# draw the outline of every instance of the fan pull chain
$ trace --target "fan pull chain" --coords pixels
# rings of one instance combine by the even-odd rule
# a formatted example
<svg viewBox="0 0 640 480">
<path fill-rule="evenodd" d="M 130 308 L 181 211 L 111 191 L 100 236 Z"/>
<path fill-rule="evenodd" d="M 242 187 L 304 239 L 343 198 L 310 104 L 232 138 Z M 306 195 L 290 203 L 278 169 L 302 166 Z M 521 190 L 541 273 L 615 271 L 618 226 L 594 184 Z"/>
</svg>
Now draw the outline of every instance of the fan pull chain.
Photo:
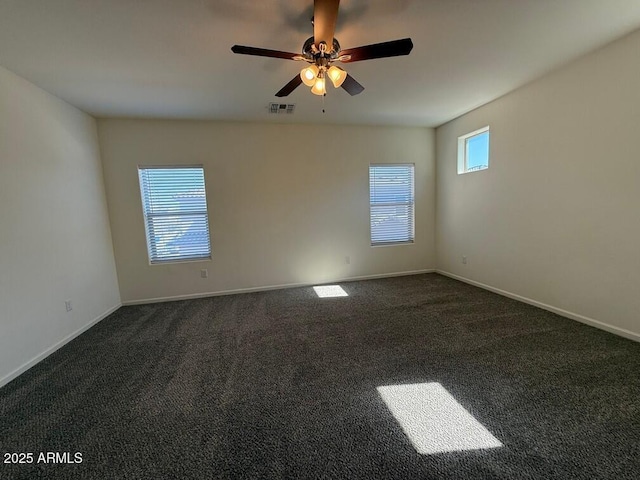
<svg viewBox="0 0 640 480">
<path fill-rule="evenodd" d="M 324 115 L 325 111 L 325 103 L 326 91 L 322 96 L 322 112 Z"/>
</svg>

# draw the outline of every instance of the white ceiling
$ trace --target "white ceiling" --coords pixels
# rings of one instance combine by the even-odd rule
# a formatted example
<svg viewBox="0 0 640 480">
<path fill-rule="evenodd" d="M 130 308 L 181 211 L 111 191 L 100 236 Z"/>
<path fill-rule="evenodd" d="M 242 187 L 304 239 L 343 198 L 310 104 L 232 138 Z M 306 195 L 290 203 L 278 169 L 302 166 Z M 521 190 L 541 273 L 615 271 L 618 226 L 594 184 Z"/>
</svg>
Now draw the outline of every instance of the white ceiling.
<svg viewBox="0 0 640 480">
<path fill-rule="evenodd" d="M 231 54 L 230 46 L 240 44 L 299 53 L 305 39 L 310 36 L 313 0 L 0 0 L 0 65 L 95 116 L 207 119 L 292 122 L 437 126 L 510 91 L 575 58 L 640 27 L 640 0 L 342 0 L 336 35 L 343 49 L 411 36 L 415 45 L 411 55 L 347 64 L 343 67 L 367 89 L 359 96 L 351 97 L 343 90 L 330 87 L 325 101 L 326 113 L 321 113 L 322 101 L 302 85 L 285 100 L 298 106 L 292 116 L 267 114 L 268 102 L 278 101 L 273 95 L 305 65 L 294 61 Z"/>
</svg>

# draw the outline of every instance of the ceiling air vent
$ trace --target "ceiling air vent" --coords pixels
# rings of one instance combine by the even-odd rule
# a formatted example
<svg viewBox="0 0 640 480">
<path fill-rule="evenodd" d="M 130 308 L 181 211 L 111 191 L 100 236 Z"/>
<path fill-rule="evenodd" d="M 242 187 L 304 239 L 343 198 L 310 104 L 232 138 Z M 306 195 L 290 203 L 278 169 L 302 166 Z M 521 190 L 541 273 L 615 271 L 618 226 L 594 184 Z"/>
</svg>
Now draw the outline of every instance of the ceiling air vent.
<svg viewBox="0 0 640 480">
<path fill-rule="evenodd" d="M 295 104 L 273 103 L 269 103 L 269 114 L 292 114 L 295 108 Z"/>
</svg>

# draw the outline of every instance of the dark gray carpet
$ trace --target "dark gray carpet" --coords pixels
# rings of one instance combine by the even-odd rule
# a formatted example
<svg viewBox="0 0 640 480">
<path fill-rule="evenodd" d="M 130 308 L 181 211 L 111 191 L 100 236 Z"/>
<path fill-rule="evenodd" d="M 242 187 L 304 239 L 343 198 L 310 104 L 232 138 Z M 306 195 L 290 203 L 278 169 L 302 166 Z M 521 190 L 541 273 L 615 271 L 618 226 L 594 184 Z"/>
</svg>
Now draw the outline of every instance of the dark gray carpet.
<svg viewBox="0 0 640 480">
<path fill-rule="evenodd" d="M 530 479 L 636 479 L 640 477 L 640 345 L 555 315 L 434 274 L 342 284 L 350 297 L 318 299 L 311 288 L 303 288 L 122 308 L 0 390 L 0 451 L 4 452 L 81 452 L 81 464 L 0 465 L 0 477 L 15 479 L 179 479 L 183 478 L 444 479 L 497 478 Z M 438 382 L 505 446 L 498 448 L 424 455 L 418 454 L 376 391 L 380 385 Z"/>
</svg>

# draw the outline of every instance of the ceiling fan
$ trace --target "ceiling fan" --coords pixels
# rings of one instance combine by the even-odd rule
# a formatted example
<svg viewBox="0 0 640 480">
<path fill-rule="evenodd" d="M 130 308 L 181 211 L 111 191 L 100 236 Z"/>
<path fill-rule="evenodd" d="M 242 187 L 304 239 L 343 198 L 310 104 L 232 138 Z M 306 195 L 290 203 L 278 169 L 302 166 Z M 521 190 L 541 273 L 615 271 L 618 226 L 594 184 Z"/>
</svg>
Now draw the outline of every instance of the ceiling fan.
<svg viewBox="0 0 640 480">
<path fill-rule="evenodd" d="M 365 88 L 341 68 L 332 64 L 336 62 L 347 63 L 372 59 L 406 55 L 410 53 L 413 47 L 412 39 L 408 38 L 363 46 L 342 50 L 338 41 L 334 36 L 340 0 L 314 0 L 314 12 L 312 20 L 314 32 L 313 36 L 306 40 L 302 48 L 302 54 L 238 45 L 232 47 L 232 53 L 277 58 L 306 62 L 310 65 L 306 67 L 279 91 L 274 95 L 278 97 L 286 97 L 291 93 L 302 83 L 311 88 L 311 92 L 317 95 L 326 95 L 326 77 L 337 88 L 341 87 L 353 96 L 362 92 Z"/>
</svg>

